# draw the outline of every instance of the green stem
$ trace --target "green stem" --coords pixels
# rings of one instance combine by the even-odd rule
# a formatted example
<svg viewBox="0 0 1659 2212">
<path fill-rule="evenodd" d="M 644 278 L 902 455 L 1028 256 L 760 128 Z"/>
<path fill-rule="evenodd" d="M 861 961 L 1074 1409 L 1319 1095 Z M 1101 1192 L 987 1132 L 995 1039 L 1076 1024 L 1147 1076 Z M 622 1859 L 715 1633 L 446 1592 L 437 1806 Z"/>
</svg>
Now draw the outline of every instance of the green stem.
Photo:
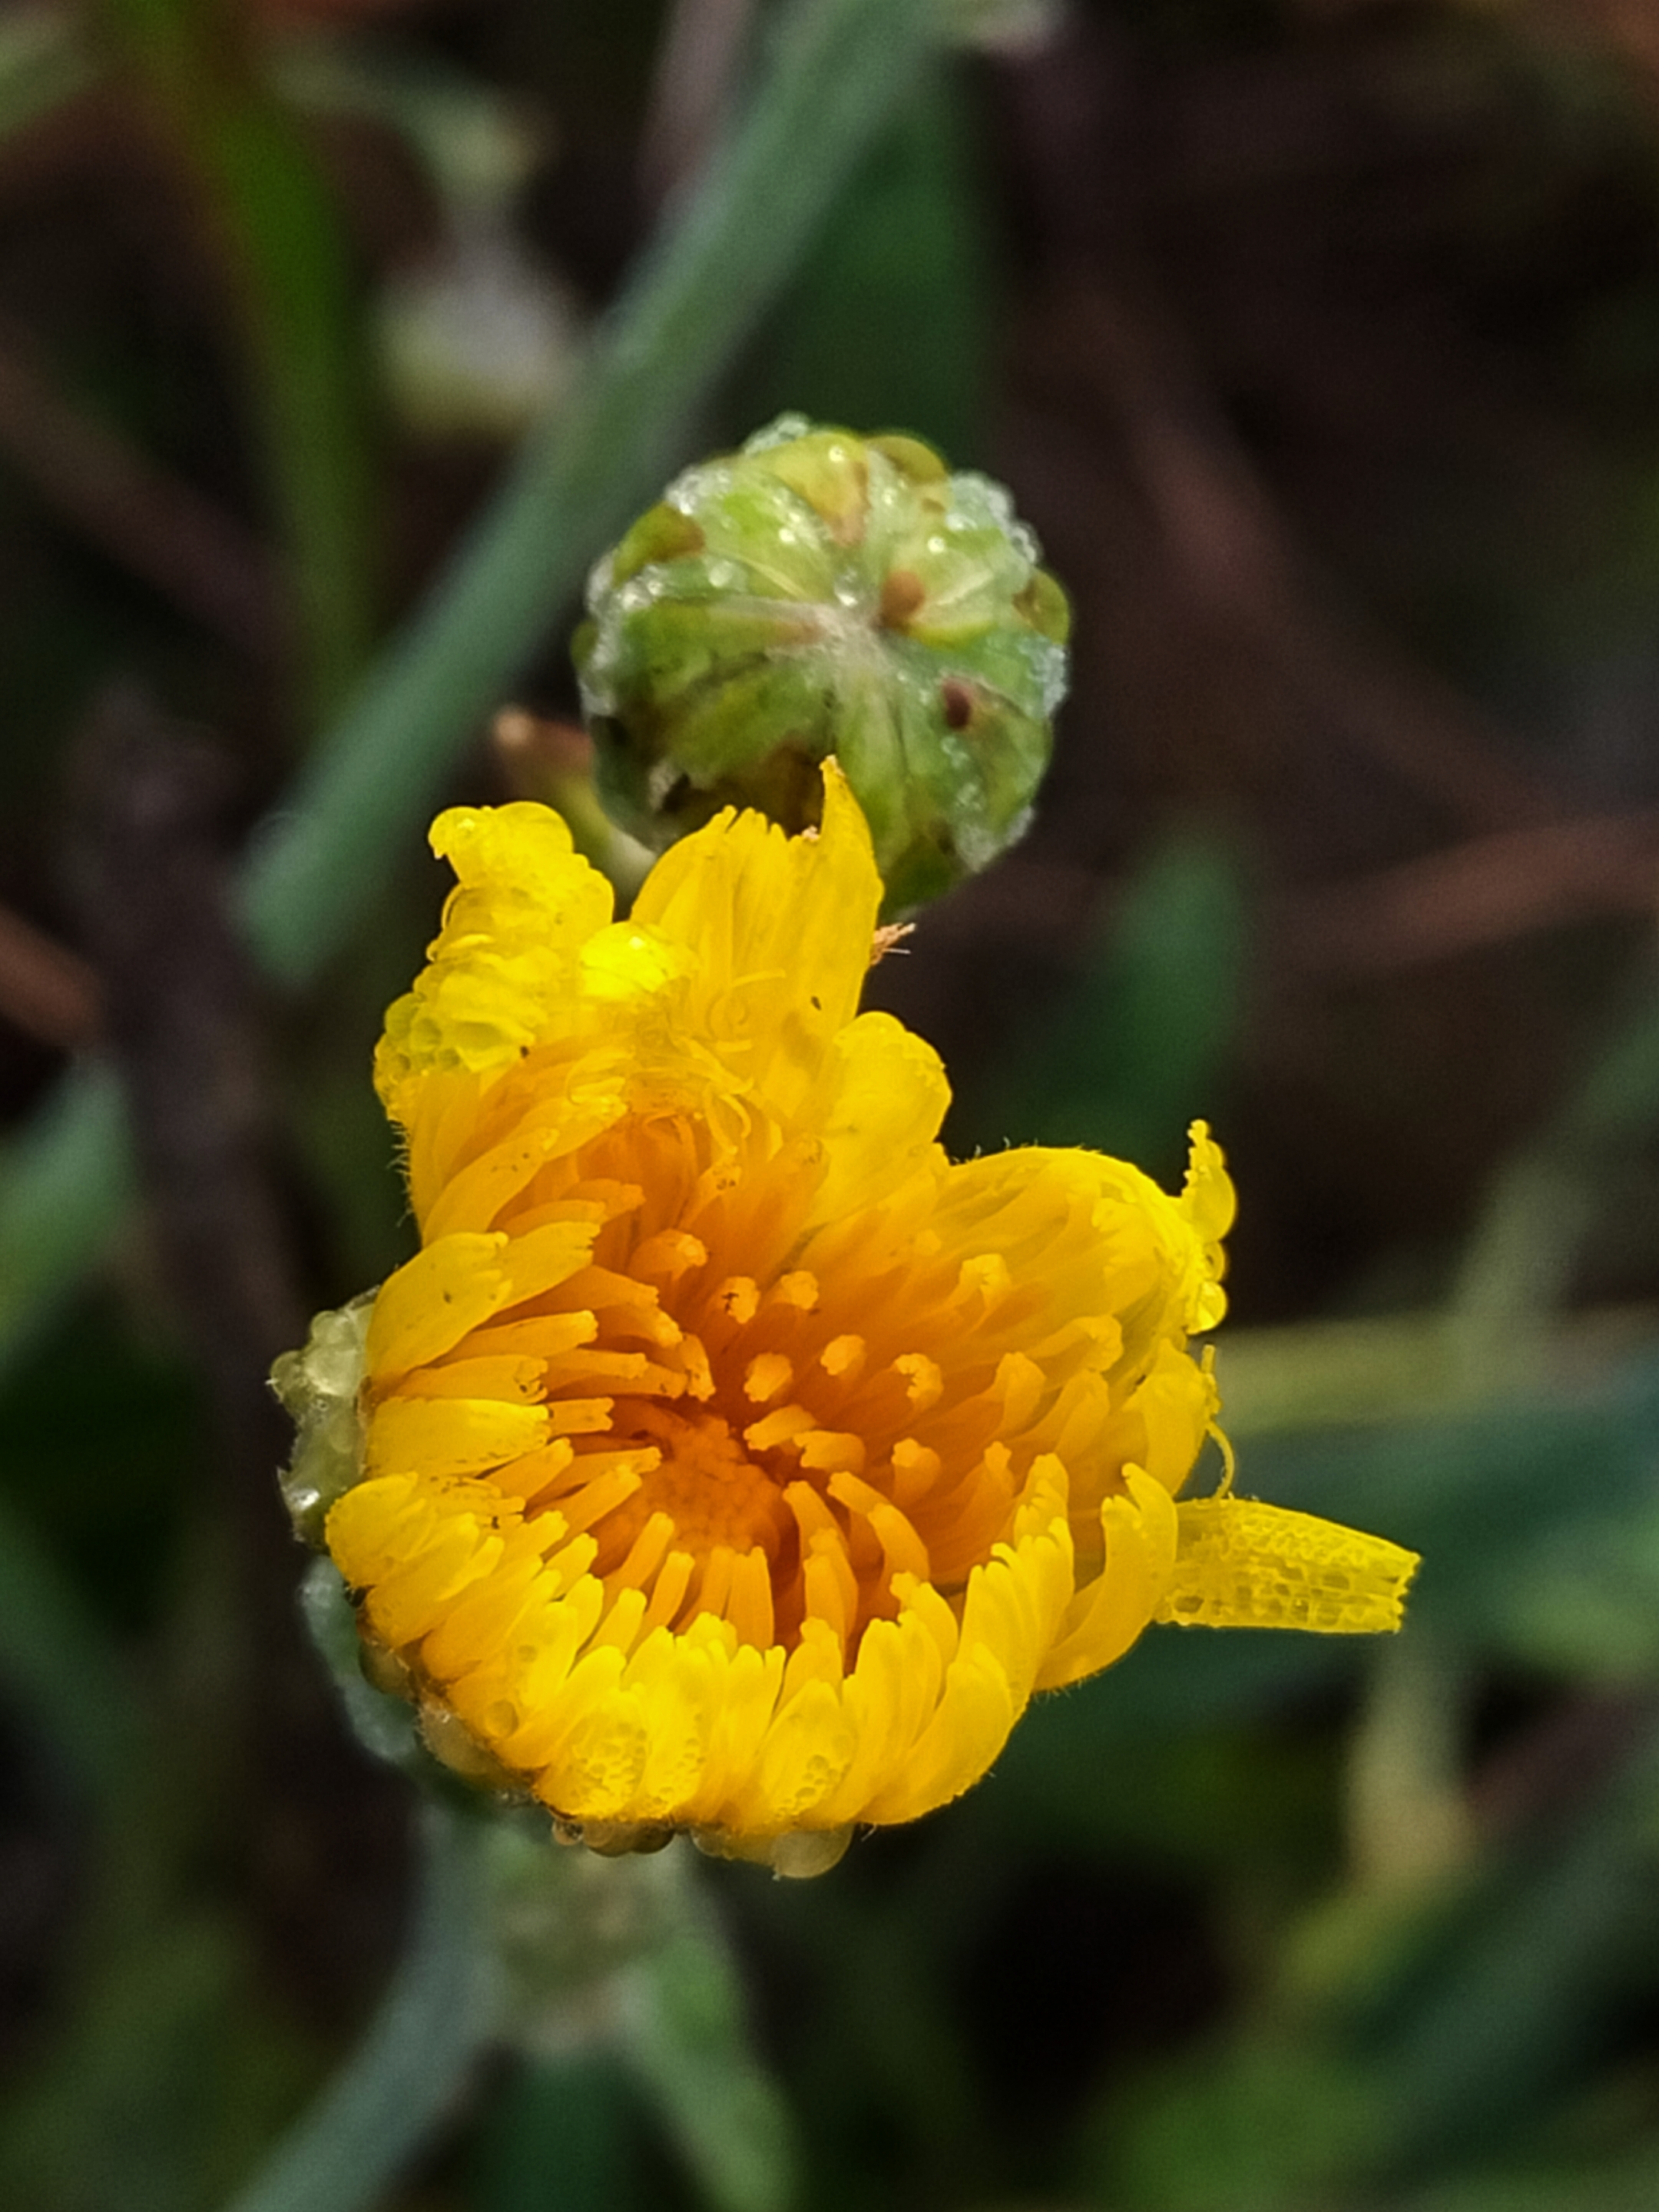
<svg viewBox="0 0 1659 2212">
<path fill-rule="evenodd" d="M 483 1859 L 487 1832 L 482 1820 L 430 1802 L 422 1808 L 422 1875 L 413 1937 L 363 2043 L 313 2107 L 276 2148 L 259 2173 L 234 2197 L 226 2212 L 361 2212 L 375 2203 L 442 2120 L 493 2033 L 497 2006 L 484 1913 Z"/>
<path fill-rule="evenodd" d="M 919 74 L 939 35 L 937 0 L 796 0 L 745 121 L 714 158 L 699 192 L 653 250 L 602 337 L 574 404 L 530 437 L 508 480 L 433 596 L 386 655 L 269 823 L 242 875 L 249 935 L 268 970 L 289 982 L 313 976 L 374 899 L 388 856 L 413 832 L 443 774 L 579 580 L 583 567 L 664 471 L 687 418 L 787 276 L 842 181 Z M 10 1150 L 0 1192 L 0 1363 L 13 1356 L 46 1305 L 65 1292 L 102 1247 L 120 1216 L 131 1178 L 113 1091 L 101 1070 L 84 1069 Z"/>
</svg>

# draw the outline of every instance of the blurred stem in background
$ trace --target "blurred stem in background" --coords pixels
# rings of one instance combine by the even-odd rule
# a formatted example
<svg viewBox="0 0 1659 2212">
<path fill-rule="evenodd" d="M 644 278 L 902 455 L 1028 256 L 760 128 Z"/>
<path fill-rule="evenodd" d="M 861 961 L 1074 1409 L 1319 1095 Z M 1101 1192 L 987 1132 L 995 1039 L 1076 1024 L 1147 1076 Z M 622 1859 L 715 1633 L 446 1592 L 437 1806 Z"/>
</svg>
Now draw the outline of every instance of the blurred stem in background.
<svg viewBox="0 0 1659 2212">
<path fill-rule="evenodd" d="M 1476 1368 L 1516 1329 L 1546 1315 L 1565 1297 L 1580 1246 L 1637 1151 L 1659 1121 L 1659 948 L 1650 946 L 1627 983 L 1607 1034 L 1583 1075 L 1540 1130 L 1499 1172 L 1465 1256 L 1454 1300 L 1463 1356 Z"/>
<path fill-rule="evenodd" d="M 368 2212 L 453 2103 L 499 2016 L 499 1997 L 485 1913 L 484 1863 L 489 1835 L 483 1818 L 430 1802 L 422 1808 L 420 1825 L 421 1871 L 415 1926 L 378 2014 L 356 2053 L 253 2179 L 233 2198 L 228 2212 Z"/>
<path fill-rule="evenodd" d="M 102 21 L 116 53 L 127 68 L 160 152 L 181 167 L 226 280 L 241 337 L 246 387 L 278 523 L 297 618 L 300 719 L 308 730 L 337 710 L 367 663 L 374 633 L 380 501 L 370 457 L 367 359 L 349 251 L 333 196 L 301 129 L 269 87 L 248 12 L 221 0 L 98 0 Z"/>
<path fill-rule="evenodd" d="M 691 415 L 784 283 L 848 175 L 912 87 L 942 34 L 937 0 L 797 0 L 781 20 L 747 111 L 714 152 L 698 189 L 663 229 L 599 337 L 574 400 L 529 436 L 505 483 L 437 586 L 333 723 L 247 860 L 241 884 L 248 937 L 266 972 L 290 985 L 310 980 L 373 902 L 386 857 L 415 833 L 437 783 L 577 585 L 587 562 L 670 466 Z M 97 1255 L 125 1212 L 131 1188 L 119 1106 L 106 1072 L 82 1067 L 11 1151 L 0 1182 L 0 1363 Z M 110 0 L 133 10 L 161 70 L 180 65 L 174 0 Z"/>
<path fill-rule="evenodd" d="M 1220 1353 L 1233 1433 L 1279 1430 L 1343 1420 L 1413 1419 L 1468 1406 L 1511 1389 L 1546 1389 L 1571 1369 L 1602 1364 L 1632 1341 L 1635 1317 L 1610 1311 L 1559 1319 L 1583 1244 L 1659 1121 L 1659 953 L 1650 947 L 1641 955 L 1585 1070 L 1540 1127 L 1499 1167 L 1466 1247 L 1446 1305 L 1430 1312 L 1233 1334 Z"/>
<path fill-rule="evenodd" d="M 671 465 L 690 416 L 780 288 L 847 175 L 915 81 L 939 39 L 935 0 L 801 0 L 785 15 L 746 114 L 712 155 L 702 184 L 650 252 L 599 342 L 575 401 L 536 433 L 440 586 L 338 716 L 243 872 L 247 935 L 267 971 L 289 984 L 311 978 L 374 899 L 385 858 L 417 824 L 436 783 L 577 584 L 586 562 Z M 104 19 L 137 76 L 160 131 L 184 157 L 236 278 L 251 368 L 296 577 L 313 697 L 336 699 L 353 675 L 368 632 L 367 498 L 347 270 L 331 207 L 305 149 L 207 0 L 107 0 Z M 239 2212 L 349 2212 L 368 2204 L 440 2121 L 498 2020 L 489 1990 L 478 1831 L 439 1809 L 428 1815 L 422 1905 L 411 1947 L 358 2054 L 238 2199 Z M 682 1895 L 653 1950 L 636 1961 L 620 1994 L 623 2048 L 714 2203 L 729 2212 L 777 2212 L 794 2189 L 781 2104 L 744 2049 L 738 1983 L 722 1947 Z M 126 1207 L 131 1181 L 125 1114 L 109 1072 L 88 1066 L 47 1109 L 0 1189 L 0 1268 L 12 1341 L 102 1247 Z M 37 1707 L 87 1735 L 87 1716 L 45 1674 L 74 1662 L 44 1633 L 26 1656 Z M 73 1640 L 48 1603 L 43 1629 Z"/>
<path fill-rule="evenodd" d="M 66 12 L 51 5 L 15 7 L 0 25 L 0 139 L 8 137 L 71 98 L 91 81 L 94 71 L 76 24 Z"/>
<path fill-rule="evenodd" d="M 489 2045 L 497 2043 L 526 2061 L 483 2148 L 494 2194 L 511 2206 L 522 2164 L 545 2178 L 570 2135 L 574 2158 L 560 2201 L 573 2212 L 626 2202 L 640 2101 L 652 2110 L 715 2212 L 785 2212 L 799 2195 L 797 2151 L 785 2101 L 752 2049 L 738 1965 L 679 1846 L 663 1855 L 611 1860 L 551 1848 L 544 1815 L 516 1809 L 497 1814 L 434 1764 L 410 1706 L 370 1686 L 360 1670 L 356 1619 L 333 1568 L 318 1561 L 307 1575 L 301 1601 L 314 1644 L 337 1681 L 355 1734 L 370 1754 L 441 1793 L 423 1808 L 422 1899 L 407 1954 L 356 2054 L 234 2203 L 231 2212 L 357 2212 L 368 2205 L 442 2122 Z"/>
</svg>

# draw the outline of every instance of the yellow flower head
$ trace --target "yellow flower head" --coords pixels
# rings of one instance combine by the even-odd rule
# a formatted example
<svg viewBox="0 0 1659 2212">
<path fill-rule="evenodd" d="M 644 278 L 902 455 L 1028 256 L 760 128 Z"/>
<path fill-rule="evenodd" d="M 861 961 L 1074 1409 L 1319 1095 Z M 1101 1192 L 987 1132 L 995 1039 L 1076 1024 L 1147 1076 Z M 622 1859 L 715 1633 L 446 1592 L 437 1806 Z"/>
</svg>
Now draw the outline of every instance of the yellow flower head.
<svg viewBox="0 0 1659 2212">
<path fill-rule="evenodd" d="M 1364 1630 L 1395 1626 L 1412 1556 L 1371 1538 L 1229 1498 L 1176 1504 L 1218 1410 L 1212 1379 L 1187 1343 L 1222 1316 L 1220 1243 L 1234 1206 L 1218 1151 L 1197 1124 L 1185 1189 L 1172 1199 L 1131 1165 L 1082 1151 L 1022 1150 L 953 1165 L 935 1140 L 949 1093 L 938 1056 L 890 1016 L 856 1011 L 881 892 L 864 820 L 831 763 L 822 833 L 790 840 L 755 814 L 723 815 L 659 860 L 626 922 L 554 813 L 532 804 L 444 813 L 432 836 L 459 876 L 428 968 L 389 1012 L 376 1080 L 402 1132 L 422 1250 L 380 1289 L 368 1323 L 358 1477 L 328 1511 L 325 1537 L 375 1646 L 423 1706 L 430 1740 L 516 1778 L 591 1842 L 617 1844 L 688 1827 L 707 1845 L 804 1869 L 829 1860 L 852 1824 L 907 1821 L 982 1777 L 1034 1690 L 1073 1682 L 1118 1658 L 1154 1619 Z"/>
</svg>

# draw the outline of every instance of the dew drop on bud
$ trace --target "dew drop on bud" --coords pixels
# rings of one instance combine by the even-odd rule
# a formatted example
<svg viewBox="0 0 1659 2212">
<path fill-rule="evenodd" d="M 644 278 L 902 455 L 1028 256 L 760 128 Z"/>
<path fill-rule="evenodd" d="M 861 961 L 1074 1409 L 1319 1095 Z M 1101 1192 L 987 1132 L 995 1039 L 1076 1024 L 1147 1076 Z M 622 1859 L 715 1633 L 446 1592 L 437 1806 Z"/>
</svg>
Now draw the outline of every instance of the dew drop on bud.
<svg viewBox="0 0 1659 2212">
<path fill-rule="evenodd" d="M 1066 691 L 1068 604 L 1001 487 L 973 472 L 954 473 L 921 441 L 901 434 L 866 437 L 786 416 L 732 454 L 685 471 L 592 572 L 575 652 L 585 710 L 596 742 L 600 796 L 619 826 L 659 851 L 728 805 L 759 808 L 794 834 L 815 823 L 823 803 L 818 763 L 835 753 L 870 823 L 890 921 L 988 865 L 1023 832 L 1051 751 L 1053 715 Z"/>
</svg>

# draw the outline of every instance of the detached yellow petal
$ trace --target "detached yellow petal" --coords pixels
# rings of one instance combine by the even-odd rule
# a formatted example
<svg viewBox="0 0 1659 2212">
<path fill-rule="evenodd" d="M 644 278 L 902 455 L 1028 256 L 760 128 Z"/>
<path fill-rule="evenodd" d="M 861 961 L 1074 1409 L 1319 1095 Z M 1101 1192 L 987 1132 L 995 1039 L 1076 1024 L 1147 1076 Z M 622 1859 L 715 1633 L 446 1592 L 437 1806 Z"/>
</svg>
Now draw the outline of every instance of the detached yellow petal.
<svg viewBox="0 0 1659 2212">
<path fill-rule="evenodd" d="M 1336 1633 L 1370 1633 L 1395 1630 L 1402 1624 L 1404 1594 L 1420 1561 L 1418 1555 L 1389 1541 L 1311 1516 L 1249 1500 L 1223 1497 L 1186 1503 L 1178 1507 L 1179 1537 L 1174 1572 L 1153 1618 L 1182 1625 L 1288 1628 Z"/>
</svg>

